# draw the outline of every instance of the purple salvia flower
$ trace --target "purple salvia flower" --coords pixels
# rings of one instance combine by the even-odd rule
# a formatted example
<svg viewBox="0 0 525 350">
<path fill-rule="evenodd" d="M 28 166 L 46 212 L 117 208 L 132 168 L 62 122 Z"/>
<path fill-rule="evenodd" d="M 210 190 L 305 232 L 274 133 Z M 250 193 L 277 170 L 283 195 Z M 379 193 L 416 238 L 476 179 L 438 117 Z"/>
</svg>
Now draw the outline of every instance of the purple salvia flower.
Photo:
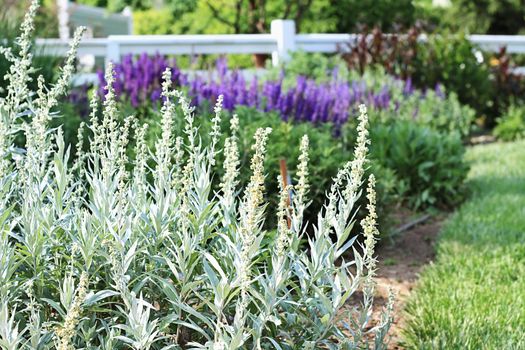
<svg viewBox="0 0 525 350">
<path fill-rule="evenodd" d="M 332 122 L 338 127 L 348 120 L 350 113 L 355 114 L 358 104 L 367 103 L 371 108 L 379 110 L 393 108 L 397 111 L 402 103 L 415 91 L 411 80 L 393 80 L 376 91 L 363 80 L 345 81 L 339 80 L 337 68 L 329 72 L 331 80 L 325 83 L 318 83 L 303 76 L 298 76 L 295 85 L 284 91 L 283 84 L 284 71 L 279 79 L 266 81 L 260 85 L 256 76 L 247 83 L 242 73 L 237 70 L 228 70 L 225 58 L 221 57 L 216 62 L 216 75 L 209 72 L 208 76 L 194 76 L 190 78 L 181 72 L 173 58 L 169 60 L 158 54 L 151 56 L 144 54 L 137 57 L 129 55 L 124 56 L 122 62 L 115 66 L 116 77 L 115 88 L 118 98 L 128 101 L 135 107 L 159 102 L 162 74 L 166 67 L 171 67 L 174 87 L 186 87 L 192 102 L 195 106 L 210 106 L 207 101 L 214 100 L 220 95 L 224 96 L 223 104 L 224 109 L 232 111 L 238 106 L 250 106 L 261 110 L 278 112 L 284 120 L 309 121 L 314 123 Z M 436 95 L 444 98 L 444 93 L 437 84 L 435 88 Z M 105 85 L 103 73 L 99 72 L 100 87 Z M 395 93 L 400 87 L 403 95 Z M 413 113 L 417 114 L 417 108 Z"/>
<path fill-rule="evenodd" d="M 437 83 L 435 87 L 435 92 L 436 96 L 437 96 L 442 99 L 445 99 L 446 97 L 443 91 L 442 86 L 440 83 Z"/>
</svg>

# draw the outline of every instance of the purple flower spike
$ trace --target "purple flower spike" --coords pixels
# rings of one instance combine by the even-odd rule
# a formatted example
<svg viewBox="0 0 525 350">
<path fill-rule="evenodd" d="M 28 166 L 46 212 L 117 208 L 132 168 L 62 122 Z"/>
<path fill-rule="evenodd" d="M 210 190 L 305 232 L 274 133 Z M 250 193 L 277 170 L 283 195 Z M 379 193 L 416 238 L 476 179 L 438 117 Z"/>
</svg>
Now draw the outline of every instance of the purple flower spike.
<svg viewBox="0 0 525 350">
<path fill-rule="evenodd" d="M 329 81 L 321 83 L 303 76 L 297 76 L 295 84 L 286 90 L 283 86 L 284 70 L 280 72 L 279 78 L 275 80 L 267 80 L 262 83 L 255 76 L 248 80 L 240 70 L 228 70 L 226 57 L 220 57 L 215 64 L 216 71 L 207 75 L 197 75 L 189 77 L 181 72 L 175 59 L 168 59 L 159 54 L 152 56 L 143 54 L 136 57 L 127 54 L 119 64 L 115 65 L 116 80 L 114 85 L 118 100 L 127 101 L 136 107 L 159 103 L 161 99 L 162 73 L 167 67 L 171 67 L 173 88 L 185 88 L 193 104 L 198 107 L 206 106 L 213 108 L 209 103 L 222 94 L 224 98 L 223 105 L 226 110 L 232 111 L 238 106 L 248 106 L 264 111 L 274 111 L 279 113 L 284 120 L 307 121 L 314 123 L 331 122 L 338 128 L 347 121 L 349 117 L 357 114 L 358 106 L 363 103 L 367 104 L 371 110 L 390 110 L 399 111 L 410 96 L 414 95 L 416 91 L 411 80 L 404 81 L 392 79 L 378 89 L 371 86 L 363 79 L 348 81 L 340 80 L 338 69 L 327 72 Z M 442 86 L 438 84 L 434 90 L 437 96 L 445 98 Z M 99 86 L 105 85 L 103 72 L 98 72 Z M 417 106 L 412 112 L 415 119 L 418 114 Z M 103 96 L 104 90 L 99 87 L 99 93 Z M 422 93 L 417 93 L 418 97 L 423 98 Z"/>
</svg>

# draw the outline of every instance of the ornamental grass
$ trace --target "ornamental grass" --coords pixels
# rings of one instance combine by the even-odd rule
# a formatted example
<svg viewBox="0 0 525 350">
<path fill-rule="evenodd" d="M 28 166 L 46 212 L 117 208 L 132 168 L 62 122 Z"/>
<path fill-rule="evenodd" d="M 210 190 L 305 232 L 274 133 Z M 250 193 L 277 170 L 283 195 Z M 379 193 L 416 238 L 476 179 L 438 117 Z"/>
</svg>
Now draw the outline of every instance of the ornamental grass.
<svg viewBox="0 0 525 350">
<path fill-rule="evenodd" d="M 281 188 L 276 226 L 272 231 L 263 229 L 266 205 L 263 162 L 271 129 L 260 129 L 255 133 L 250 169 L 240 169 L 237 142 L 238 120 L 233 116 L 230 131 L 220 130 L 222 98 L 216 101 L 209 143 L 203 144 L 194 121 L 194 109 L 183 93 L 171 89 L 171 70 L 164 70 L 162 89 L 162 132 L 152 150 L 145 143 L 146 128 L 130 115 L 121 120 L 115 97 L 113 65 L 107 66 L 105 94 L 102 104 L 93 93 L 88 138 L 79 137 L 75 159 L 68 159 L 72 145 L 64 144 L 62 128 L 49 128 L 59 97 L 66 92 L 82 30 L 77 30 L 59 80 L 49 90 L 40 78 L 38 92 L 27 89 L 31 67 L 30 41 L 38 1 L 33 1 L 23 23 L 18 52 L 7 49 L 0 50 L 12 62 L 6 97 L 0 100 L 0 342 L 2 349 L 340 349 L 385 348 L 385 337 L 392 320 L 392 297 L 378 323 L 372 320 L 376 265 L 374 250 L 377 235 L 374 178 L 363 179 L 369 144 L 366 107 L 360 106 L 358 137 L 353 160 L 343 165 L 327 192 L 326 203 L 314 222 L 306 223 L 302 216 L 309 203 L 308 137 L 302 139 L 298 178 Z M 350 237 L 357 207 L 355 204 L 367 182 L 368 215 L 361 223 L 361 237 Z M 225 157 L 223 178 L 214 178 L 217 157 Z M 248 185 L 241 189 L 237 180 L 241 170 L 252 173 Z M 186 121 L 183 130 L 174 130 L 176 111 L 181 110 Z M 359 309 L 345 306 L 350 298 L 363 298 Z M 14 146 L 17 136 L 23 136 L 26 146 L 22 149 Z M 127 149 L 134 146 L 136 157 L 129 159 Z M 224 132 L 230 133 L 224 144 L 219 140 Z M 308 226 L 312 227 L 310 236 L 305 234 Z"/>
</svg>

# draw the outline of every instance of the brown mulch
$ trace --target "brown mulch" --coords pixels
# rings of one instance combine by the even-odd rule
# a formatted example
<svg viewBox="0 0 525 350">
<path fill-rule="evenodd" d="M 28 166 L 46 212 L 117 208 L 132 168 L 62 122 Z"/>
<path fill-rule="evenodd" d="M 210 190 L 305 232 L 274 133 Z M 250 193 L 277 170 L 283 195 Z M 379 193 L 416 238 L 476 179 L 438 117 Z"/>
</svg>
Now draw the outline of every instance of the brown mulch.
<svg viewBox="0 0 525 350">
<path fill-rule="evenodd" d="M 422 269 L 435 258 L 435 242 L 445 217 L 441 216 L 435 216 L 397 235 L 392 239 L 387 239 L 377 247 L 378 267 L 376 280 L 377 284 L 373 320 L 373 324 L 380 319 L 381 312 L 387 301 L 389 287 L 395 292 L 394 321 L 389 332 L 388 349 L 404 349 L 401 345 L 402 336 L 401 332 L 405 323 L 403 310 L 408 297 L 413 289 Z M 396 216 L 396 221 L 402 225 L 415 220 L 416 216 L 408 212 L 399 212 Z M 358 306 L 362 299 L 356 298 L 350 301 L 349 307 Z"/>
</svg>

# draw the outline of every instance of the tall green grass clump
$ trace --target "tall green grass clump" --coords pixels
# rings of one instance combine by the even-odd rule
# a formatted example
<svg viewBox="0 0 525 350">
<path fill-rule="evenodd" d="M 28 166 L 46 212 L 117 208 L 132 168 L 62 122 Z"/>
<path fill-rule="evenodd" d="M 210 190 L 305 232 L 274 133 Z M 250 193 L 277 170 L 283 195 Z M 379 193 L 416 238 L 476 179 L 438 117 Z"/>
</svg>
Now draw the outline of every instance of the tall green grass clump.
<svg viewBox="0 0 525 350">
<path fill-rule="evenodd" d="M 27 88 L 31 66 L 29 44 L 37 1 L 33 2 L 22 26 L 19 53 L 2 50 L 12 63 L 6 98 L 0 100 L 0 346 L 4 349 L 334 349 L 385 348 L 384 340 L 391 322 L 392 297 L 378 323 L 371 320 L 376 264 L 374 249 L 378 233 L 374 176 L 369 176 L 367 188 L 368 214 L 362 222 L 362 238 L 350 237 L 367 160 L 368 140 L 366 107 L 361 107 L 354 159 L 341 168 L 328 192 L 325 206 L 318 215 L 310 236 L 303 235 L 307 228 L 302 216 L 308 206 L 309 174 L 308 137 L 302 138 L 296 184 L 281 187 L 275 230 L 265 231 L 264 162 L 270 128 L 255 131 L 250 181 L 245 188 L 238 188 L 239 154 L 237 142 L 238 118 L 230 118 L 230 136 L 220 143 L 221 97 L 217 100 L 209 142 L 202 143 L 191 106 L 183 94 L 170 88 L 170 69 L 164 72 L 162 119 L 162 132 L 153 150 L 145 142 L 146 127 L 130 116 L 120 122 L 113 86 L 112 65 L 107 66 L 105 99 L 100 103 L 94 93 L 88 140 L 79 137 L 76 159 L 69 161 L 70 147 L 64 143 L 62 130 L 48 127 L 53 111 L 71 76 L 76 48 L 82 31 L 77 31 L 60 79 L 49 91 L 39 77 L 39 89 L 34 93 Z M 213 178 L 218 154 L 224 156 L 224 175 L 219 179 Z M 185 120 L 184 130 L 174 130 L 176 110 L 182 110 Z M 17 133 L 25 134 L 25 149 L 18 149 L 12 146 Z M 362 298 L 360 309 L 344 307 L 349 298 Z M 134 147 L 135 159 L 128 158 L 127 147 Z"/>
</svg>

